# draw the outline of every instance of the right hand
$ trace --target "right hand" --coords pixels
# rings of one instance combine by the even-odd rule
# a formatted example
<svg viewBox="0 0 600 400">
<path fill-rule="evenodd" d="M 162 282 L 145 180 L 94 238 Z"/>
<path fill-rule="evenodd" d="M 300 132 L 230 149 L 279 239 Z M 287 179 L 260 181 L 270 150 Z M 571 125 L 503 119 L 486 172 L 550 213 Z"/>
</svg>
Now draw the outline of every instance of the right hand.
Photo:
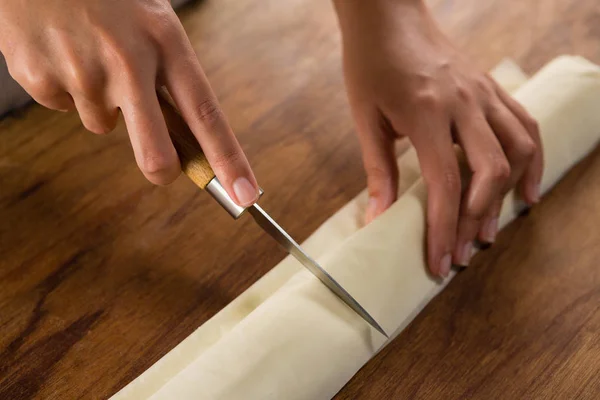
<svg viewBox="0 0 600 400">
<path fill-rule="evenodd" d="M 168 0 L 1 0 L 0 5 L 0 50 L 6 58 L 11 75 L 39 103 L 51 109 L 66 111 L 76 108 L 85 127 L 96 134 L 106 134 L 115 128 L 119 111 L 123 113 L 138 166 L 149 181 L 157 184 L 169 184 L 178 177 L 181 167 L 159 106 L 156 90 L 158 85 L 165 85 L 204 151 L 217 176 L 233 199 L 243 207 L 254 203 L 258 197 L 258 186 L 248 162 L 223 113 L 184 30 Z"/>
</svg>

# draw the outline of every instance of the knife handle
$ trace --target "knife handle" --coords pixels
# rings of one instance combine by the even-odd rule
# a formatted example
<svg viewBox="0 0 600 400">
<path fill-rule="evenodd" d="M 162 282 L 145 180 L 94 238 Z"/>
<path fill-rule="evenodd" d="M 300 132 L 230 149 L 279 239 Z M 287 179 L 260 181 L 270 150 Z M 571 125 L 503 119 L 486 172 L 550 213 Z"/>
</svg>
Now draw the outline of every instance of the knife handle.
<svg viewBox="0 0 600 400">
<path fill-rule="evenodd" d="M 239 206 L 228 194 L 217 178 L 196 138 L 177 108 L 173 100 L 165 88 L 158 88 L 157 93 L 159 102 L 169 133 L 179 157 L 182 171 L 199 187 L 209 193 L 235 220 L 245 213 L 248 207 Z M 259 191 L 259 198 L 263 193 L 262 188 Z"/>
<path fill-rule="evenodd" d="M 215 178 L 215 174 L 204 154 L 202 149 L 196 138 L 174 104 L 172 98 L 164 88 L 157 89 L 159 103 L 166 122 L 169 133 L 179 157 L 182 170 L 196 185 L 202 189 L 206 189 L 209 183 Z"/>
</svg>

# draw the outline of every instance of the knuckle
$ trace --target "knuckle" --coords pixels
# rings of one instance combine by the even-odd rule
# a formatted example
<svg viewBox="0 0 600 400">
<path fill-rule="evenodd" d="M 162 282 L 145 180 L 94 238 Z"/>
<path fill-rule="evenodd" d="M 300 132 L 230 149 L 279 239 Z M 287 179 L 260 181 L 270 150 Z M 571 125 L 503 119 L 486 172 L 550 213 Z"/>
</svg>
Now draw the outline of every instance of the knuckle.
<svg viewBox="0 0 600 400">
<path fill-rule="evenodd" d="M 437 110 L 441 107 L 442 103 L 442 97 L 437 91 L 430 89 L 424 89 L 426 90 L 421 90 L 415 94 L 415 102 L 417 103 L 418 107 L 422 108 L 426 110 Z"/>
<path fill-rule="evenodd" d="M 433 183 L 440 186 L 444 192 L 451 196 L 460 195 L 462 184 L 460 174 L 458 170 L 453 168 L 451 169 L 447 169 L 440 177 L 436 179 L 434 177 Z"/>
<path fill-rule="evenodd" d="M 455 95 L 457 99 L 464 103 L 470 103 L 474 100 L 474 95 L 470 89 L 466 86 L 462 84 L 458 84 L 455 88 Z"/>
<path fill-rule="evenodd" d="M 46 98 L 55 96 L 59 91 L 59 85 L 55 78 L 47 71 L 39 67 L 39 63 L 33 59 L 30 58 L 12 65 L 9 71 L 12 77 L 34 97 L 41 97 Z"/>
<path fill-rule="evenodd" d="M 29 76 L 27 65 L 14 63 L 8 63 L 8 70 L 13 79 L 18 82 L 21 86 L 25 87 Z"/>
<path fill-rule="evenodd" d="M 369 180 L 379 181 L 388 180 L 393 176 L 389 170 L 378 165 L 369 165 L 365 167 L 365 170 Z"/>
<path fill-rule="evenodd" d="M 476 89 L 480 92 L 484 94 L 489 94 L 493 92 L 493 79 L 487 75 L 483 75 L 476 78 L 475 77 L 474 84 Z"/>
<path fill-rule="evenodd" d="M 364 167 L 367 175 L 368 188 L 369 196 L 374 197 L 379 197 L 386 194 L 397 180 L 398 172 L 378 165 L 369 165 Z"/>
<path fill-rule="evenodd" d="M 530 137 L 525 137 L 518 143 L 517 150 L 521 157 L 526 160 L 530 160 L 533 157 L 537 150 L 537 147 L 534 141 Z"/>
<path fill-rule="evenodd" d="M 155 12 L 151 18 L 152 22 L 151 28 L 153 36 L 158 43 L 163 46 L 172 46 L 178 42 L 182 34 L 178 24 L 180 21 L 169 12 Z"/>
<path fill-rule="evenodd" d="M 511 173 L 511 168 L 507 160 L 503 157 L 495 157 L 491 165 L 489 172 L 489 178 L 495 183 L 499 184 L 503 184 L 507 182 L 510 177 Z"/>
<path fill-rule="evenodd" d="M 503 119 L 507 117 L 507 114 L 506 107 L 501 104 L 499 99 L 495 99 L 491 101 L 490 101 L 488 105 L 487 106 L 487 114 L 489 117 L 499 119 Z"/>
<path fill-rule="evenodd" d="M 24 51 L 20 51 L 14 53 L 10 58 L 6 56 L 6 61 L 9 73 L 13 78 L 20 83 L 26 80 L 29 75 L 33 72 L 31 67 L 39 64 L 35 58 L 30 52 Z"/>
<path fill-rule="evenodd" d="M 77 94 L 80 94 L 89 97 L 96 92 L 96 86 L 94 83 L 94 79 L 92 79 L 83 66 L 76 63 L 71 63 L 68 67 L 68 84 L 71 91 Z"/>
<path fill-rule="evenodd" d="M 194 109 L 194 115 L 198 122 L 208 128 L 216 126 L 222 118 L 222 112 L 220 107 L 216 99 L 208 98 L 203 100 L 196 105 Z"/>
<path fill-rule="evenodd" d="M 147 154 L 141 159 L 139 167 L 149 180 L 155 184 L 164 185 L 171 183 L 176 177 L 175 173 L 178 169 L 176 157 L 172 156 L 167 156 L 163 154 Z"/>
<path fill-rule="evenodd" d="M 465 217 L 468 219 L 478 221 L 482 220 L 487 214 L 486 210 L 480 207 L 474 206 L 469 206 L 461 212 L 461 217 Z"/>
<path fill-rule="evenodd" d="M 49 98 L 53 97 L 59 92 L 58 86 L 53 78 L 52 79 L 49 75 L 42 72 L 42 73 L 31 75 L 29 75 L 24 85 L 27 89 L 34 97 Z"/>
<path fill-rule="evenodd" d="M 242 159 L 242 156 L 240 152 L 235 150 L 228 150 L 215 155 L 213 160 L 211 164 L 217 169 L 221 169 L 231 165 L 239 163 Z"/>
</svg>

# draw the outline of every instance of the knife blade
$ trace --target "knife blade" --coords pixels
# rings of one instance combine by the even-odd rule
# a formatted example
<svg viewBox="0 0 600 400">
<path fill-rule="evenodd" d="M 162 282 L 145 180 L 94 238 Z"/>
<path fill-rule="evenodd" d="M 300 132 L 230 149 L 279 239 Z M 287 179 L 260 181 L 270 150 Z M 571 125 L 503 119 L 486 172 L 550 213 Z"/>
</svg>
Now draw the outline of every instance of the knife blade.
<svg viewBox="0 0 600 400">
<path fill-rule="evenodd" d="M 328 288 L 348 306 L 353 310 L 375 329 L 387 338 L 388 336 L 383 329 L 369 313 L 324 269 L 313 259 L 285 232 L 257 203 L 248 208 L 248 211 L 260 227 L 266 232 L 284 249 L 293 256 Z"/>
<path fill-rule="evenodd" d="M 370 325 L 388 339 L 388 336 L 383 329 L 369 313 L 325 270 L 302 249 L 284 229 L 280 226 L 256 203 L 248 207 L 241 207 L 233 201 L 215 175 L 198 142 L 185 121 L 181 116 L 168 92 L 163 87 L 157 91 L 159 101 L 169 133 L 179 156 L 183 172 L 199 187 L 205 190 L 233 217 L 237 219 L 247 211 L 262 229 L 267 233 L 284 249 L 294 257 L 340 299 Z"/>
</svg>

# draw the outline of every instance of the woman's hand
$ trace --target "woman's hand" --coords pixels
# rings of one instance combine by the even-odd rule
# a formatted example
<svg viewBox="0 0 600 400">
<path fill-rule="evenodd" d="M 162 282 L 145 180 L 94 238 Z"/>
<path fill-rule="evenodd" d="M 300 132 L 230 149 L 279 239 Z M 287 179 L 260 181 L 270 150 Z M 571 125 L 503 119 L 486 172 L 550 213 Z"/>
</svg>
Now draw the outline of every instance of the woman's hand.
<svg viewBox="0 0 600 400">
<path fill-rule="evenodd" d="M 472 62 L 455 49 L 439 30 L 421 0 L 334 0 L 343 34 L 345 72 L 350 103 L 356 121 L 368 179 L 369 201 L 367 219 L 371 220 L 389 207 L 397 196 L 398 171 L 394 153 L 394 140 L 408 136 L 416 149 L 428 188 L 428 262 L 432 273 L 446 276 L 452 263 L 466 266 L 469 262 L 474 239 L 492 243 L 495 238 L 502 199 L 508 190 L 518 184 L 524 198 L 531 205 L 539 200 L 539 189 L 543 168 L 542 149 L 537 125 L 527 112 L 490 78 L 475 68 Z M 461 193 L 461 181 L 453 143 L 459 144 L 464 152 L 473 175 L 467 189 Z"/>
<path fill-rule="evenodd" d="M 242 205 L 249 205 L 258 198 L 258 186 L 247 160 L 223 113 L 181 24 L 167 0 L 1 0 L 0 5 L 0 51 L 5 55 L 11 75 L 27 90 L 37 102 L 51 109 L 66 111 L 76 108 L 85 127 L 94 133 L 103 134 L 114 130 L 120 109 L 124 116 L 137 163 L 147 179 L 156 184 L 169 184 L 180 174 L 180 164 L 159 106 L 156 91 L 157 85 L 165 85 L 197 138 L 215 172 L 232 198 Z"/>
</svg>

